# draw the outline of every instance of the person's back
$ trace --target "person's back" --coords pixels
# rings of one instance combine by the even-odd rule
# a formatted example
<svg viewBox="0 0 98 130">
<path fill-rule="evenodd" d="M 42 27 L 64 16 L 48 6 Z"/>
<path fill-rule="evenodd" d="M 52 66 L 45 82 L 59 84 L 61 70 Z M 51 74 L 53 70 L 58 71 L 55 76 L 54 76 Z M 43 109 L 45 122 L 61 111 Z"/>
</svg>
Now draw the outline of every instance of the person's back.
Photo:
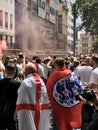
<svg viewBox="0 0 98 130">
<path fill-rule="evenodd" d="M 25 76 L 26 76 L 24 80 L 23 80 L 19 89 L 18 92 L 17 107 L 16 107 L 19 124 L 19 130 L 49 130 L 49 126 L 50 120 L 49 115 L 49 103 L 46 89 L 45 85 L 43 81 L 40 77 L 36 72 L 36 69 L 34 65 L 32 64 L 28 65 L 27 64 L 25 71 Z M 25 121 L 25 125 L 24 123 Z"/>
<path fill-rule="evenodd" d="M 75 96 L 77 93 L 81 92 L 81 87 L 80 87 L 78 78 L 72 73 L 71 72 L 70 70 L 65 68 L 64 63 L 64 59 L 60 58 L 56 58 L 54 62 L 54 71 L 49 77 L 46 84 L 47 90 L 49 97 L 52 110 L 54 119 L 56 123 L 57 129 L 60 130 L 71 130 L 73 128 L 77 127 L 81 125 L 81 105 L 79 101 L 76 101 Z"/>
<path fill-rule="evenodd" d="M 95 91 L 91 91 L 89 94 L 85 93 L 88 95 L 92 95 L 92 98 L 90 99 L 87 98 L 87 96 L 81 95 L 83 100 L 85 100 L 85 103 L 83 103 L 82 108 L 81 115 L 82 113 L 82 119 L 81 130 L 98 130 L 98 100 L 97 95 L 93 92 Z"/>
<path fill-rule="evenodd" d="M 17 95 L 17 91 L 20 85 L 20 82 L 19 82 L 14 79 L 13 80 L 14 73 L 15 75 L 14 70 L 16 68 L 12 67 L 14 66 L 8 65 L 6 69 L 7 75 L 5 76 L 7 77 L 1 80 L 0 81 L 0 130 L 4 130 L 6 129 L 11 130 L 15 130 L 15 123 L 14 118 L 13 118 L 16 106 Z M 10 73 L 10 75 L 7 74 Z"/>
<path fill-rule="evenodd" d="M 81 67 L 80 62 L 79 60 L 74 60 L 74 64 L 73 62 L 74 67 L 74 71 L 73 71 L 75 75 L 79 76 L 78 75 L 78 72 Z"/>
</svg>

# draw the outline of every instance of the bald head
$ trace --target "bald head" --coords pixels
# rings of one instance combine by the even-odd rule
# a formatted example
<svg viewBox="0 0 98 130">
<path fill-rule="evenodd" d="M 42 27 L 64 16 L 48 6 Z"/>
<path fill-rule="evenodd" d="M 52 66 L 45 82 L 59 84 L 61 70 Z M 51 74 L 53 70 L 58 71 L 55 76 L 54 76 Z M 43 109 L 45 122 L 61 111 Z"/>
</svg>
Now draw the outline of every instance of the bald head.
<svg viewBox="0 0 98 130">
<path fill-rule="evenodd" d="M 32 63 L 27 65 L 26 64 L 25 71 L 25 76 L 26 76 L 33 73 L 37 72 L 35 65 Z"/>
</svg>

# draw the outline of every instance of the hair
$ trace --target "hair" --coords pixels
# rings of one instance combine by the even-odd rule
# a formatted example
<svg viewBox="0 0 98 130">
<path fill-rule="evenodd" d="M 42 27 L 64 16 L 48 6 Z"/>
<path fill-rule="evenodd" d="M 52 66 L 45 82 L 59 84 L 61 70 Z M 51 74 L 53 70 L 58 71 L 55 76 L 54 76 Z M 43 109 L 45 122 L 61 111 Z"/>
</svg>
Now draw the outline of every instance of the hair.
<svg viewBox="0 0 98 130">
<path fill-rule="evenodd" d="M 78 66 L 80 63 L 80 61 L 78 60 L 74 60 L 74 64 L 75 62 Z"/>
<path fill-rule="evenodd" d="M 32 63 L 27 65 L 26 64 L 25 71 L 28 75 L 29 74 L 37 72 L 35 65 L 34 66 Z"/>
<path fill-rule="evenodd" d="M 33 60 L 35 60 L 40 57 L 37 56 L 33 56 L 32 59 Z"/>
<path fill-rule="evenodd" d="M 6 70 L 10 71 L 12 71 L 10 72 L 15 71 L 16 67 L 13 63 L 8 63 L 6 66 Z"/>
<path fill-rule="evenodd" d="M 54 64 L 56 64 L 60 67 L 63 67 L 65 64 L 65 60 L 63 58 L 59 57 L 60 58 L 56 58 L 54 61 Z"/>
<path fill-rule="evenodd" d="M 92 59 L 93 61 L 94 59 L 95 63 L 97 63 L 98 65 L 98 56 L 93 56 Z"/>
<path fill-rule="evenodd" d="M 14 77 L 14 76 L 16 72 L 16 67 L 14 63 L 8 63 L 5 68 L 7 69 L 5 69 L 6 75 L 7 76 L 9 76 Z"/>
<path fill-rule="evenodd" d="M 86 59 L 84 61 L 87 63 L 85 64 L 90 64 L 91 57 L 86 57 Z"/>
<path fill-rule="evenodd" d="M 39 64 L 41 63 L 41 59 L 40 58 L 36 58 L 36 63 L 40 63 Z"/>
</svg>

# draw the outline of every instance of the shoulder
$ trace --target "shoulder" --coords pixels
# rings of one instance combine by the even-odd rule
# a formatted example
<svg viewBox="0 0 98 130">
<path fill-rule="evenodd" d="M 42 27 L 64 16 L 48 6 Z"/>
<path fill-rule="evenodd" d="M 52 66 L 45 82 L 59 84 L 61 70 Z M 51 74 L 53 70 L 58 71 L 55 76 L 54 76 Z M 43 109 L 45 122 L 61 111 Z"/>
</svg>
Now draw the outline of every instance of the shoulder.
<svg viewBox="0 0 98 130">
<path fill-rule="evenodd" d="M 35 78 L 34 77 L 31 73 L 30 75 L 29 75 L 26 77 L 25 78 L 22 82 L 21 84 L 26 84 L 24 85 L 29 84 L 36 82 L 35 81 L 35 79 L 36 78 L 36 79 L 41 77 L 36 77 L 38 76 L 40 76 L 36 74 L 36 76 Z"/>
<path fill-rule="evenodd" d="M 98 73 L 98 67 L 97 67 L 91 72 L 95 73 Z"/>
<path fill-rule="evenodd" d="M 68 76 L 70 76 L 71 72 L 70 70 L 66 69 L 64 71 L 56 70 L 55 69 L 49 77 L 47 81 L 49 84 L 53 82 L 57 82 L 56 81 Z"/>
<path fill-rule="evenodd" d="M 4 86 L 5 82 L 5 80 L 4 79 L 0 79 L 0 87 L 3 86 Z"/>
<path fill-rule="evenodd" d="M 4 79 L 0 79 L 0 85 L 1 83 L 5 83 L 9 80 L 6 78 L 2 78 Z"/>
<path fill-rule="evenodd" d="M 18 81 L 14 79 L 10 79 L 9 82 L 11 84 L 15 86 L 19 87 L 21 83 Z"/>
<path fill-rule="evenodd" d="M 91 75 L 98 75 L 98 68 L 94 68 L 96 69 L 92 70 Z"/>
</svg>

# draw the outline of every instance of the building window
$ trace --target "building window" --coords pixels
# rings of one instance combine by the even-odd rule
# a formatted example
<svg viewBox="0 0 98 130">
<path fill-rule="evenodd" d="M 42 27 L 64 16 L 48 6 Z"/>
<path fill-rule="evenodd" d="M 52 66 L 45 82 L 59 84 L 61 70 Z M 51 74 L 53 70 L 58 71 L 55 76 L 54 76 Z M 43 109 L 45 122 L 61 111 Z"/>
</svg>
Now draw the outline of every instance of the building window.
<svg viewBox="0 0 98 130">
<path fill-rule="evenodd" d="M 13 47 L 13 36 L 10 36 L 10 47 Z"/>
<path fill-rule="evenodd" d="M 2 28 L 3 24 L 3 12 L 4 11 L 0 10 L 0 25 Z"/>
<path fill-rule="evenodd" d="M 6 34 L 5 38 L 7 42 L 8 40 L 8 36 Z"/>
<path fill-rule="evenodd" d="M 61 33 L 62 33 L 62 15 L 59 15 L 58 18 L 58 32 Z"/>
<path fill-rule="evenodd" d="M 8 14 L 9 13 L 5 12 L 5 28 L 8 28 Z"/>
<path fill-rule="evenodd" d="M 62 4 L 64 3 L 64 0 L 59 0 L 59 3 Z"/>
<path fill-rule="evenodd" d="M 3 40 L 3 36 L 4 35 L 0 34 L 0 40 Z"/>
<path fill-rule="evenodd" d="M 13 14 L 10 14 L 10 29 L 13 29 Z"/>
<path fill-rule="evenodd" d="M 8 37 L 9 36 L 5 35 L 5 40 L 7 44 L 7 46 L 9 46 L 8 43 Z"/>
</svg>

